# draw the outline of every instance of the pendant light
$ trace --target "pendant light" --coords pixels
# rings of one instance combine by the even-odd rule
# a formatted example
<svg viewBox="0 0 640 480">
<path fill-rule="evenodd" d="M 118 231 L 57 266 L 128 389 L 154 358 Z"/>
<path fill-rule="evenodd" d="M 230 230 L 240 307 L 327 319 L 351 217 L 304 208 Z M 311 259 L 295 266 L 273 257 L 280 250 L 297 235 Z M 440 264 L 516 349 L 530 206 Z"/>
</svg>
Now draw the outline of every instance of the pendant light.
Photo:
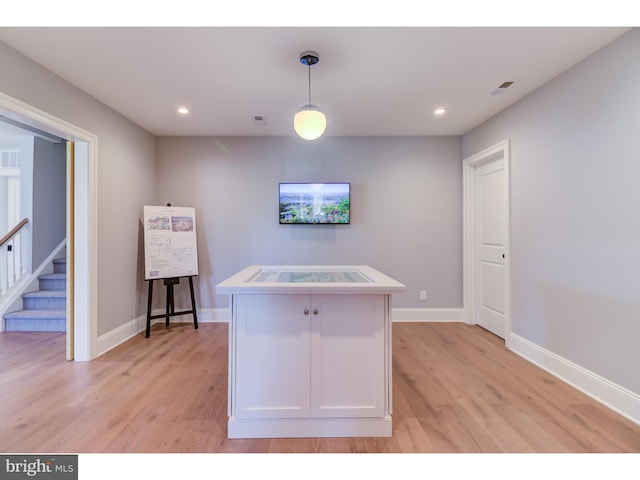
<svg viewBox="0 0 640 480">
<path fill-rule="evenodd" d="M 300 56 L 300 62 L 304 65 L 308 66 L 309 76 L 309 91 L 308 104 L 300 108 L 294 117 L 294 128 L 297 134 L 302 138 L 306 140 L 313 140 L 319 138 L 324 132 L 326 128 L 326 117 L 318 106 L 311 104 L 311 79 L 310 72 L 311 66 L 319 62 L 319 57 L 317 53 L 309 51 L 305 51 Z"/>
</svg>

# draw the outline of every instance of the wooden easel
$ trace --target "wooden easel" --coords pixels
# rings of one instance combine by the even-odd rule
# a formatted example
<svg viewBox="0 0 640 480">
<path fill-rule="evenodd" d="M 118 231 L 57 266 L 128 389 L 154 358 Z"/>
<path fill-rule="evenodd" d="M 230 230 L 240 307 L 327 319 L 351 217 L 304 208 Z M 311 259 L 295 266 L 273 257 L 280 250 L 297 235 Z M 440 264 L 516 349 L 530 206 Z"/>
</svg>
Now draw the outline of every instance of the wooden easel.
<svg viewBox="0 0 640 480">
<path fill-rule="evenodd" d="M 174 302 L 174 285 L 179 284 L 181 277 L 165 278 L 163 280 L 166 287 L 166 297 L 165 314 L 151 315 L 152 301 L 153 285 L 154 279 L 149 280 L 146 331 L 145 337 L 149 338 L 150 334 L 151 320 L 159 318 L 165 318 L 165 324 L 168 328 L 170 324 L 170 317 L 187 314 L 193 314 L 194 329 L 198 329 L 197 317 L 193 285 L 193 276 L 188 276 L 190 290 L 191 304 L 191 310 L 187 310 L 176 312 Z"/>
</svg>

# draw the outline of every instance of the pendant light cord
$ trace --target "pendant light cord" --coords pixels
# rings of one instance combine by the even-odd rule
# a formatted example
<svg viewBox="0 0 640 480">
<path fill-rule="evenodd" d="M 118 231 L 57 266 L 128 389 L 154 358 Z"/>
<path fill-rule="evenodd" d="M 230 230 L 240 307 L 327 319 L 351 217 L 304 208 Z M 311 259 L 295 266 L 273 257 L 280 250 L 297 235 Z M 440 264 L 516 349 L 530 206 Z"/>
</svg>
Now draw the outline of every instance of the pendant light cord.
<svg viewBox="0 0 640 480">
<path fill-rule="evenodd" d="M 311 66 L 309 63 L 308 68 L 308 78 L 309 90 L 308 99 L 309 99 L 308 103 L 311 104 L 311 79 L 310 74 Z"/>
</svg>

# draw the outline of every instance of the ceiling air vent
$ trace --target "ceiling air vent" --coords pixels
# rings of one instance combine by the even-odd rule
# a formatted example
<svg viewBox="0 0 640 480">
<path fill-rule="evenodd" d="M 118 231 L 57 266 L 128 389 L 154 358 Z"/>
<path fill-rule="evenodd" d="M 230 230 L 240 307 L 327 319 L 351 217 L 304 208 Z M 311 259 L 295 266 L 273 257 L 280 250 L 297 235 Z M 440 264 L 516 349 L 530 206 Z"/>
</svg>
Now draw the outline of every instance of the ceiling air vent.
<svg viewBox="0 0 640 480">
<path fill-rule="evenodd" d="M 508 88 L 514 84 L 514 82 L 512 81 L 505 81 L 496 89 L 492 92 L 491 91 L 491 95 L 498 95 L 502 93 Z"/>
</svg>

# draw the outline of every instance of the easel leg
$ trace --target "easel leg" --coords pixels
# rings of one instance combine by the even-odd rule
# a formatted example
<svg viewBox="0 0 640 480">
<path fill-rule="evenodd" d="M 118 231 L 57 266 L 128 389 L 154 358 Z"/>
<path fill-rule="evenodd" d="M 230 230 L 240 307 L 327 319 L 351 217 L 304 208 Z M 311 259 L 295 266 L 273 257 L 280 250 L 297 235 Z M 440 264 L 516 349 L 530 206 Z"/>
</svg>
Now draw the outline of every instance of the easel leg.
<svg viewBox="0 0 640 480">
<path fill-rule="evenodd" d="M 172 293 L 172 284 L 168 282 L 166 282 L 166 294 L 165 317 L 165 326 L 168 327 L 170 326 L 170 321 L 171 305 L 173 304 Z"/>
<path fill-rule="evenodd" d="M 191 301 L 193 318 L 194 320 L 194 328 L 198 330 L 198 324 L 196 310 L 194 293 L 192 277 L 190 275 L 189 278 L 189 282 Z"/>
<path fill-rule="evenodd" d="M 153 291 L 153 280 L 149 280 L 148 302 L 147 307 L 147 313 L 146 332 L 145 337 L 148 339 L 150 335 L 151 317 L 152 295 Z"/>
<path fill-rule="evenodd" d="M 149 338 L 150 334 L 151 320 L 154 318 L 165 318 L 165 323 L 166 327 L 170 327 L 170 317 L 177 315 L 187 314 L 192 313 L 194 320 L 194 328 L 198 329 L 197 315 L 196 311 L 194 290 L 192 277 L 188 277 L 189 281 L 192 309 L 179 312 L 176 313 L 175 308 L 174 285 L 179 284 L 181 278 L 177 277 L 164 279 L 164 284 L 166 288 L 166 294 L 165 313 L 153 316 L 151 315 L 153 284 L 153 280 L 149 280 L 149 288 L 147 310 L 146 338 Z"/>
</svg>

